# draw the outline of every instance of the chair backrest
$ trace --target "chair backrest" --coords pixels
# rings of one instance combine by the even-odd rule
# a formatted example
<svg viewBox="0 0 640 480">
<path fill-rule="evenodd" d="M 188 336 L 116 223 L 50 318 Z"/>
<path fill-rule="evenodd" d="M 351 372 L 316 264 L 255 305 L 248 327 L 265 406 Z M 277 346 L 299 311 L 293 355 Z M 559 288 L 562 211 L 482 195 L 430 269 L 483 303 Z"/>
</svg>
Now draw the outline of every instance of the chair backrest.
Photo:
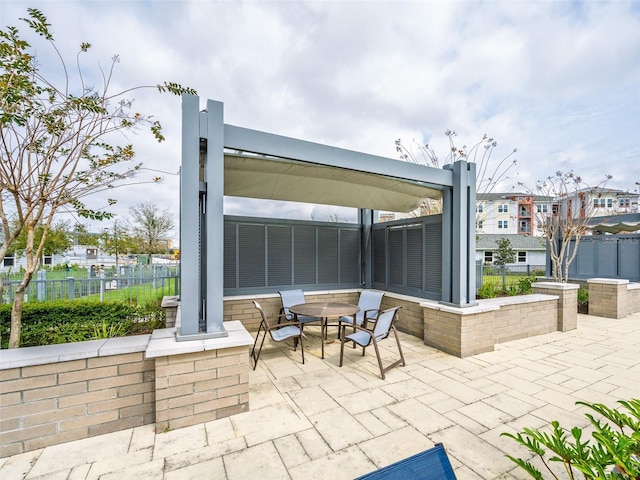
<svg viewBox="0 0 640 480">
<path fill-rule="evenodd" d="M 385 338 L 388 336 L 393 320 L 396 314 L 400 307 L 395 307 L 384 311 L 380 313 L 378 317 L 374 327 L 373 336 L 378 340 Z"/>
<path fill-rule="evenodd" d="M 279 291 L 282 302 L 285 317 L 290 320 L 294 316 L 289 311 L 289 307 L 296 305 L 305 303 L 305 299 L 303 291 L 300 289 L 295 290 Z"/>
<path fill-rule="evenodd" d="M 362 319 L 364 315 L 367 310 L 379 310 L 384 292 L 380 292 L 367 290 L 361 292 L 358 303 L 360 310 L 357 315 L 358 320 Z"/>
<path fill-rule="evenodd" d="M 261 315 L 263 321 L 265 325 L 266 330 L 270 331 L 270 325 L 267 317 L 264 311 L 259 303 L 255 301 L 253 301 L 254 306 L 258 309 Z"/>
</svg>

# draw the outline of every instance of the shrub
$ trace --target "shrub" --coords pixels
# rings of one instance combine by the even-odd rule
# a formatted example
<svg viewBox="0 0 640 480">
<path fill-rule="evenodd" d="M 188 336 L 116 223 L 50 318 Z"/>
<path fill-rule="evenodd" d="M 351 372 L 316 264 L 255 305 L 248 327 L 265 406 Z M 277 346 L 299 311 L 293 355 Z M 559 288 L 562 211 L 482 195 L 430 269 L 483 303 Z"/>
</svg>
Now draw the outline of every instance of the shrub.
<svg viewBox="0 0 640 480">
<path fill-rule="evenodd" d="M 550 467 L 550 462 L 561 463 L 570 478 L 599 479 L 640 479 L 640 399 L 618 402 L 627 412 L 597 403 L 576 402 L 598 413 L 602 418 L 598 419 L 589 413 L 585 414 L 594 429 L 591 436 L 595 443 L 583 439 L 583 429 L 574 426 L 569 432 L 561 427 L 556 420 L 551 423 L 551 432 L 540 432 L 539 430 L 526 428 L 519 434 L 502 433 L 502 435 L 511 438 L 539 457 L 551 476 L 546 478 L 558 478 Z M 544 478 L 541 472 L 527 460 L 506 455 L 533 478 L 540 480 Z M 551 453 L 547 454 L 546 447 Z"/>
<path fill-rule="evenodd" d="M 529 276 L 519 279 L 518 282 L 518 289 L 521 294 L 531 294 L 533 291 L 532 284 L 535 279 L 535 277 Z"/>
<path fill-rule="evenodd" d="M 581 287 L 578 289 L 577 296 L 577 300 L 579 304 L 584 304 L 588 302 L 589 300 L 589 291 L 587 288 Z"/>
<path fill-rule="evenodd" d="M 65 300 L 52 302 L 32 302 L 24 304 L 22 319 L 21 346 L 25 347 L 82 341 L 113 336 L 123 336 L 147 332 L 164 326 L 165 319 L 163 310 L 153 305 L 139 306 L 122 302 L 76 301 Z M 0 308 L 0 334 L 2 338 L 2 348 L 7 348 L 10 328 L 11 305 L 3 304 Z"/>
<path fill-rule="evenodd" d="M 484 282 L 480 287 L 477 294 L 478 298 L 484 299 L 488 298 L 492 298 L 496 297 L 496 285 L 489 282 Z"/>
</svg>

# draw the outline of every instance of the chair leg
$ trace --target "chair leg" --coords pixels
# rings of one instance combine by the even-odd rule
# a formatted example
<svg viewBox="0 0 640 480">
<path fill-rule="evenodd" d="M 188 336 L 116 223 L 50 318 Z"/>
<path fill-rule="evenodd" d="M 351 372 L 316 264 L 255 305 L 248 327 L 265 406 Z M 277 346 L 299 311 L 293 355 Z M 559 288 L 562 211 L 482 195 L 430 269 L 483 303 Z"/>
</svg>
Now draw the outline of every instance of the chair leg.
<svg viewBox="0 0 640 480">
<path fill-rule="evenodd" d="M 403 366 L 407 365 L 405 363 L 405 361 L 401 347 L 401 345 L 396 331 L 395 326 L 392 325 L 391 327 L 393 331 L 396 341 L 400 355 L 401 359 L 401 365 Z"/>
<path fill-rule="evenodd" d="M 385 370 L 383 367 L 381 358 L 377 343 L 374 337 L 372 335 L 372 343 L 373 343 L 377 359 L 381 374 L 382 379 L 384 380 L 385 378 Z"/>
<path fill-rule="evenodd" d="M 260 331 L 256 337 L 256 341 L 254 342 L 254 346 L 251 353 L 252 356 L 254 361 L 254 365 L 253 370 L 255 370 L 256 369 L 260 354 L 265 340 L 267 335 L 267 331 L 265 330 L 264 334 L 260 343 L 260 346 L 258 350 L 257 355 L 255 353 L 255 346 L 257 342 Z"/>
<path fill-rule="evenodd" d="M 299 339 L 299 340 L 301 348 L 302 360 L 302 364 L 305 364 L 304 351 L 303 339 L 302 330 Z"/>
<path fill-rule="evenodd" d="M 340 353 L 340 357 L 339 366 L 342 367 L 343 365 L 344 344 L 345 343 L 344 334 L 345 334 L 344 329 L 346 327 L 342 326 L 341 330 L 342 330 L 341 344 Z"/>
</svg>

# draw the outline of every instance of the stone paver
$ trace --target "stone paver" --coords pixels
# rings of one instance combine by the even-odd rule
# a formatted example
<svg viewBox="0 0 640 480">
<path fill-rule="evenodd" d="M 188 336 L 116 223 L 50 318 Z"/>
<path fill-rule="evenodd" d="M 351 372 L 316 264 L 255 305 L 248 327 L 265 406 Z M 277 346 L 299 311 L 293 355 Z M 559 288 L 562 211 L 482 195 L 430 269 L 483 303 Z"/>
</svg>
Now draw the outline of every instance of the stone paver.
<svg viewBox="0 0 640 480">
<path fill-rule="evenodd" d="M 496 345 L 496 350 L 461 360 L 424 345 L 420 339 L 400 334 L 408 366 L 389 370 L 386 380 L 381 380 L 374 354 L 347 348 L 344 368 L 338 366 L 339 342 L 328 342 L 325 360 L 320 359 L 319 329 L 305 329 L 305 365 L 301 363 L 300 353 L 287 345 L 266 344 L 257 369 L 250 374 L 250 412 L 156 435 L 152 424 L 0 459 L 0 477 L 4 480 L 132 480 L 245 479 L 339 480 L 353 478 L 443 442 L 459 480 L 523 480 L 529 477 L 505 457 L 506 453 L 530 459 L 528 452 L 500 433 L 521 431 L 523 427 L 544 428 L 554 419 L 566 427 L 587 426 L 584 407 L 576 405 L 576 400 L 612 404 L 621 399 L 640 396 L 637 379 L 640 374 L 640 313 L 620 320 L 579 315 L 577 330 L 550 334 Z M 386 362 L 397 358 L 391 342 L 383 342 Z"/>
</svg>

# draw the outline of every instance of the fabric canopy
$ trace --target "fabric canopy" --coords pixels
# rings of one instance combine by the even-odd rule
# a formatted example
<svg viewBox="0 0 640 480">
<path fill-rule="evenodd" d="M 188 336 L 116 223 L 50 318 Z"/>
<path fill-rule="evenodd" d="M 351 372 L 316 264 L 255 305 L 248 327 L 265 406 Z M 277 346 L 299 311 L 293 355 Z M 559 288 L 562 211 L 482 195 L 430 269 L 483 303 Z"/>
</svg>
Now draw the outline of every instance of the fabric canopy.
<svg viewBox="0 0 640 480">
<path fill-rule="evenodd" d="M 441 193 L 439 189 L 415 181 L 329 166 L 277 158 L 225 153 L 225 167 L 224 194 L 232 196 L 304 202 L 361 208 L 397 212 L 409 212 L 419 207 L 424 198 L 441 199 Z"/>
<path fill-rule="evenodd" d="M 634 232 L 640 230 L 640 222 L 628 222 L 622 221 L 620 222 L 602 222 L 590 227 L 592 230 L 609 233 L 615 234 L 623 232 Z"/>
</svg>

